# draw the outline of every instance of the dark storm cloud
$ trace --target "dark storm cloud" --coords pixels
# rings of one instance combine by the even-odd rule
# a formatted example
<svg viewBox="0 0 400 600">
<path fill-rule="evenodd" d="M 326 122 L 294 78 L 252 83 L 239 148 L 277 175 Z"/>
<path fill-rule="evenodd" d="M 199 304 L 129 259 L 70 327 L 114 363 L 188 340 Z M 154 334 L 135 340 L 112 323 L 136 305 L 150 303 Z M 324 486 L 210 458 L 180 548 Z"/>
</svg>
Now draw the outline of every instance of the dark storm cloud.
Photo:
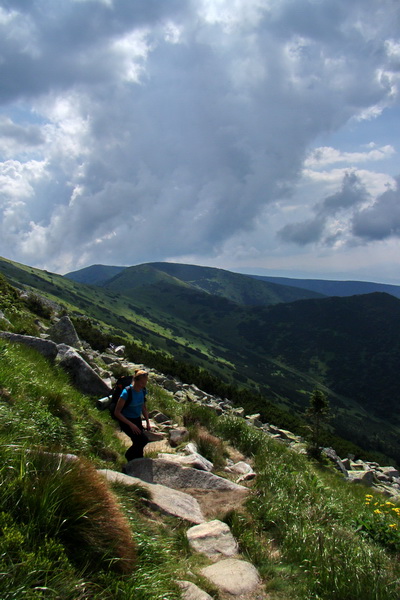
<svg viewBox="0 0 400 600">
<path fill-rule="evenodd" d="M 25 127 L 14 123 L 9 119 L 0 117 L 0 139 L 3 138 L 24 146 L 25 147 L 30 147 L 40 145 L 44 143 L 45 139 L 39 126 L 29 125 Z"/>
<path fill-rule="evenodd" d="M 61 90 L 77 84 L 88 85 L 107 83 L 118 79 L 119 70 L 114 58 L 108 51 L 110 42 L 127 32 L 144 27 L 155 26 L 165 18 L 175 18 L 185 7 L 185 0 L 141 0 L 117 2 L 115 6 L 100 2 L 65 0 L 54 2 L 50 0 L 40 0 L 36 2 L 5 2 L 5 10 L 0 13 L 0 23 L 4 33 L 0 37 L 0 79 L 3 83 L 0 87 L 0 105 L 21 98 L 25 99 L 54 90 Z"/>
<path fill-rule="evenodd" d="M 299 223 L 289 224 L 283 227 L 279 232 L 280 237 L 285 241 L 304 246 L 311 243 L 319 242 L 323 242 L 327 245 L 331 245 L 340 238 L 341 231 L 326 235 L 326 226 L 331 218 L 347 210 L 353 210 L 369 199 L 368 193 L 356 173 L 345 173 L 340 191 L 326 198 L 320 203 L 316 204 L 313 209 L 315 213 L 316 217 Z"/>
<path fill-rule="evenodd" d="M 360 211 L 353 217 L 353 234 L 367 241 L 382 240 L 394 237 L 400 238 L 400 175 L 397 179 L 397 187 L 394 189 L 389 189 L 379 196 L 371 206 Z"/>
</svg>

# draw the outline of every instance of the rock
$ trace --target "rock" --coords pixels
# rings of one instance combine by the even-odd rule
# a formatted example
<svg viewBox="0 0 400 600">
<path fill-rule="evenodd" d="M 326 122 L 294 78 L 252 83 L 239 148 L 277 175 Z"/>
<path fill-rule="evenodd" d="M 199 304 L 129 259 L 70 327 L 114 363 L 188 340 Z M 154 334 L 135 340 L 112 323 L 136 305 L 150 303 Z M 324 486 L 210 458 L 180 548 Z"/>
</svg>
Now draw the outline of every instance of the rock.
<svg viewBox="0 0 400 600">
<path fill-rule="evenodd" d="M 146 501 L 152 508 L 165 514 L 183 519 L 191 523 L 199 524 L 204 522 L 205 520 L 197 500 L 188 494 L 162 485 L 149 483 L 142 480 L 125 474 L 110 470 L 106 469 L 98 471 L 102 474 L 111 482 L 118 482 L 127 485 L 140 485 L 146 489 L 151 493 L 151 499 Z"/>
<path fill-rule="evenodd" d="M 349 458 L 344 458 L 346 459 L 342 459 L 342 461 L 341 461 L 344 467 L 347 471 L 351 469 L 351 462 Z"/>
<path fill-rule="evenodd" d="M 114 348 L 114 352 L 117 356 L 122 357 L 126 354 L 125 353 L 126 347 L 123 345 L 121 345 Z"/>
<path fill-rule="evenodd" d="M 337 470 L 338 470 L 346 477 L 348 476 L 348 472 L 343 463 L 335 451 L 331 448 L 323 448 L 322 453 L 324 455 L 330 459 L 334 464 Z"/>
<path fill-rule="evenodd" d="M 238 545 L 232 534 L 228 525 L 218 520 L 214 520 L 192 527 L 187 532 L 187 536 L 190 546 L 196 551 L 202 553 L 215 560 L 222 556 L 227 557 L 232 557 L 238 554 Z"/>
<path fill-rule="evenodd" d="M 232 411 L 233 415 L 237 416 L 238 417 L 244 417 L 245 413 L 245 409 L 242 407 L 236 407 L 238 408 L 233 408 Z"/>
<path fill-rule="evenodd" d="M 101 397 L 111 395 L 111 390 L 90 366 L 75 350 L 75 349 L 63 344 L 57 345 L 58 353 L 57 360 L 59 364 L 69 375 L 76 388 L 83 393 L 88 395 Z"/>
<path fill-rule="evenodd" d="M 186 455 L 177 454 L 159 453 L 158 456 L 159 459 L 167 460 L 172 462 L 183 466 L 201 470 L 206 471 L 211 471 L 213 467 L 213 463 L 212 463 L 197 453 Z"/>
<path fill-rule="evenodd" d="M 183 452 L 187 454 L 198 454 L 198 451 L 197 444 L 193 442 L 189 442 L 183 449 Z"/>
<path fill-rule="evenodd" d="M 3 311 L 0 310 L 0 320 L 2 320 L 9 326 L 11 326 L 12 325 L 10 321 L 7 318 L 3 312 Z"/>
<path fill-rule="evenodd" d="M 46 340 L 32 336 L 23 335 L 0 331 L 0 336 L 12 342 L 22 343 L 34 349 L 41 354 L 53 362 L 56 358 L 58 351 L 57 344 L 50 340 Z"/>
<path fill-rule="evenodd" d="M 391 479 L 396 478 L 398 478 L 400 475 L 399 471 L 393 467 L 391 466 L 386 466 L 382 467 L 379 467 L 379 471 L 381 472 L 389 478 Z"/>
<path fill-rule="evenodd" d="M 206 471 L 202 471 L 188 467 L 184 467 L 165 460 L 144 458 L 130 461 L 125 467 L 125 471 L 127 474 L 140 479 L 149 483 L 159 483 L 175 489 L 196 488 L 202 489 L 225 490 L 241 490 L 245 488 L 230 481 Z"/>
<path fill-rule="evenodd" d="M 253 470 L 251 466 L 247 463 L 243 461 L 240 461 L 228 467 L 225 470 L 229 472 L 234 473 L 241 475 L 249 474 L 253 473 Z"/>
<path fill-rule="evenodd" d="M 254 591 L 260 582 L 259 574 L 256 568 L 250 562 L 234 559 L 226 559 L 204 568 L 201 570 L 201 574 L 209 580 L 221 590 L 232 595 L 237 596 L 248 594 Z"/>
<path fill-rule="evenodd" d="M 174 429 L 169 432 L 169 442 L 172 447 L 176 447 L 186 439 L 188 435 L 188 432 L 186 428 L 176 428 L 178 429 Z"/>
<path fill-rule="evenodd" d="M 260 420 L 260 414 L 258 413 L 256 414 L 250 415 L 246 415 L 245 420 L 251 425 L 258 428 L 262 427 L 263 424 L 262 423 Z"/>
<path fill-rule="evenodd" d="M 178 392 L 180 389 L 180 385 L 173 379 L 166 378 L 163 382 L 162 386 L 163 384 L 164 389 L 173 393 Z"/>
<path fill-rule="evenodd" d="M 197 586 L 193 583 L 188 581 L 178 581 L 177 584 L 181 588 L 182 592 L 182 600 L 213 600 L 213 598 L 207 593 L 202 590 Z"/>
<path fill-rule="evenodd" d="M 155 412 L 152 416 L 153 420 L 157 423 L 163 423 L 170 422 L 170 418 L 164 414 L 160 412 Z"/>
<path fill-rule="evenodd" d="M 371 470 L 364 471 L 359 470 L 355 471 L 348 471 L 348 480 L 353 483 L 361 483 L 368 486 L 372 486 L 374 479 L 374 472 Z"/>
<path fill-rule="evenodd" d="M 81 349 L 81 343 L 77 334 L 75 328 L 73 324 L 68 316 L 63 316 L 60 320 L 50 327 L 47 332 L 48 335 L 51 340 L 58 344 L 65 344 L 72 347 Z"/>
<path fill-rule="evenodd" d="M 256 473 L 255 472 L 251 472 L 243 475 L 239 477 L 236 481 L 239 484 L 243 482 L 249 481 L 254 479 L 256 477 Z"/>
</svg>

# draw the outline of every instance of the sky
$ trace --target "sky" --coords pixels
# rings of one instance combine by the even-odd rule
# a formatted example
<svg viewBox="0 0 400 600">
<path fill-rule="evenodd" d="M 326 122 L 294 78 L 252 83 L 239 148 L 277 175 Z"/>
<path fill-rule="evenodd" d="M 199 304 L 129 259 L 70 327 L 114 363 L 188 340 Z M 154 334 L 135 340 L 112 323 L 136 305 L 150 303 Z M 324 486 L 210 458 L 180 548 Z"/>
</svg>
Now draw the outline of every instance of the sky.
<svg viewBox="0 0 400 600">
<path fill-rule="evenodd" d="M 329 279 L 352 279 L 400 284 L 400 100 L 400 0 L 56 0 L 0 0 L 0 256 L 61 274 L 95 264 L 126 266 L 156 261 L 170 261 L 212 266 L 245 273 Z"/>
</svg>

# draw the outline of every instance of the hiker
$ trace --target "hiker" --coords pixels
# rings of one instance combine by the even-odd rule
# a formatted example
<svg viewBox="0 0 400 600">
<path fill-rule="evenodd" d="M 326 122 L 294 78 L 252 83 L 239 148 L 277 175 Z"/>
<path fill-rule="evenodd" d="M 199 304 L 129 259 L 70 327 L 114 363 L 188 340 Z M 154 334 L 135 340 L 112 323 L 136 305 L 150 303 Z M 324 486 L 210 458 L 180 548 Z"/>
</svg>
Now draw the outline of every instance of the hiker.
<svg viewBox="0 0 400 600">
<path fill-rule="evenodd" d="M 119 421 L 122 431 L 128 435 L 132 441 L 132 445 L 125 454 L 127 461 L 139 458 L 143 458 L 143 448 L 149 442 L 145 435 L 142 420 L 142 413 L 146 421 L 146 427 L 147 431 L 151 430 L 148 412 L 146 405 L 146 392 L 145 388 L 148 380 L 148 373 L 143 370 L 139 369 L 135 371 L 132 384 L 123 390 L 117 403 L 114 414 Z M 125 408 L 126 401 L 128 397 L 128 393 L 132 393 L 132 399 Z"/>
</svg>

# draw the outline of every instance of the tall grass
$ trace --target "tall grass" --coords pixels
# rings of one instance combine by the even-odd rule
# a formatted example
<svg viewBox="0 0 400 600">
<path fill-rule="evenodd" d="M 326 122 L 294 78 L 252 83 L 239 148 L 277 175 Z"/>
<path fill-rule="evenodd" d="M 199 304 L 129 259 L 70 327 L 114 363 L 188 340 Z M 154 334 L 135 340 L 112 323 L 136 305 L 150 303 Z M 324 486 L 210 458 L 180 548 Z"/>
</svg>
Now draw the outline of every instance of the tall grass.
<svg viewBox="0 0 400 600">
<path fill-rule="evenodd" d="M 98 462 L 117 462 L 119 458 L 119 444 L 113 433 L 113 428 L 109 426 L 110 417 L 96 410 L 93 402 L 71 387 L 68 377 L 65 373 L 50 364 L 47 360 L 32 349 L 0 339 L 0 438 L 4 443 L 17 441 L 21 444 L 44 448 L 48 450 L 68 452 L 87 456 Z"/>
<path fill-rule="evenodd" d="M 281 560 L 295 570 L 297 575 L 298 598 L 324 600 L 393 600 L 400 597 L 400 571 L 398 559 L 360 534 L 354 525 L 365 511 L 365 489 L 345 483 L 337 474 L 312 464 L 303 456 L 297 454 L 236 418 L 226 417 L 219 419 L 216 430 L 247 454 L 253 456 L 257 476 L 252 495 L 247 504 L 249 519 L 236 520 L 236 533 L 251 557 L 259 562 L 259 542 L 251 543 L 247 532 L 249 525 L 265 533 L 279 545 Z"/>
</svg>

